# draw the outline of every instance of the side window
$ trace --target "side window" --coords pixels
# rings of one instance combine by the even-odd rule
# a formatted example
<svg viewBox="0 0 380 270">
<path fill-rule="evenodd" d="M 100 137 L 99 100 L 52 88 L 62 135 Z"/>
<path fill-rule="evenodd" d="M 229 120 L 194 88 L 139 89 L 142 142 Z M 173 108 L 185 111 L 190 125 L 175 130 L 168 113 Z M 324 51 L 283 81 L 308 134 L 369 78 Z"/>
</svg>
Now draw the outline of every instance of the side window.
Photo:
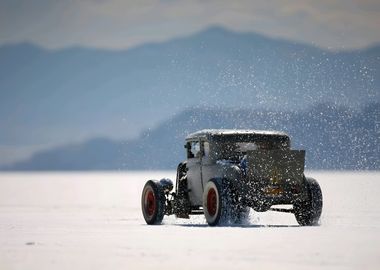
<svg viewBox="0 0 380 270">
<path fill-rule="evenodd" d="M 200 147 L 200 143 L 198 141 L 195 141 L 187 143 L 187 157 L 190 158 L 196 158 L 200 157 L 201 153 Z"/>
<path fill-rule="evenodd" d="M 197 142 L 192 142 L 191 145 L 191 151 L 194 157 L 199 158 L 200 156 L 200 144 L 197 140 Z"/>
</svg>

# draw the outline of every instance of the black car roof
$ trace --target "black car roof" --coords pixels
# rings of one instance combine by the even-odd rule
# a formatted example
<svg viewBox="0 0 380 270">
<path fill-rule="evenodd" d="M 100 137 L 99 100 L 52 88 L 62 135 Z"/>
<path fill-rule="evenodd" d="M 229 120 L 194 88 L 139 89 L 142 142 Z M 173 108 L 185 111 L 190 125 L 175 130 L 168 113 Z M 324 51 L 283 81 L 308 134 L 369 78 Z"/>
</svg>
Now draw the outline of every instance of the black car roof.
<svg viewBox="0 0 380 270">
<path fill-rule="evenodd" d="M 191 139 L 203 137 L 209 139 L 213 137 L 252 137 L 252 138 L 259 137 L 276 137 L 287 138 L 288 140 L 289 136 L 286 133 L 277 131 L 266 131 L 262 130 L 244 129 L 205 129 L 189 134 L 186 138 L 186 140 L 193 140 Z"/>
</svg>

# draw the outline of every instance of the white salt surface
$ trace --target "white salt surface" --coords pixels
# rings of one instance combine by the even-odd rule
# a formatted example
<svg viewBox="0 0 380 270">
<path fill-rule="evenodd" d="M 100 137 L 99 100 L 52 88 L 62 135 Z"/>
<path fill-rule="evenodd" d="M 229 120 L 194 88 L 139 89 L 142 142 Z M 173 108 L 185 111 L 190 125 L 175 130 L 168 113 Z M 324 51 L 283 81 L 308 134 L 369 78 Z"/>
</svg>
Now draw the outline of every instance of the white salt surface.
<svg viewBox="0 0 380 270">
<path fill-rule="evenodd" d="M 320 227 L 298 227 L 293 214 L 272 212 L 254 213 L 251 217 L 251 225 L 231 227 L 208 227 L 203 216 L 196 216 L 188 220 L 165 217 L 163 226 L 149 226 L 144 223 L 140 208 L 140 194 L 146 179 L 169 177 L 174 178 L 175 172 L 91 173 L 0 173 L 0 270 L 17 269 L 41 270 L 51 269 L 230 269 L 380 269 L 380 211 L 377 207 L 380 203 L 380 172 L 311 172 L 306 174 L 319 180 L 324 195 L 324 207 Z"/>
</svg>

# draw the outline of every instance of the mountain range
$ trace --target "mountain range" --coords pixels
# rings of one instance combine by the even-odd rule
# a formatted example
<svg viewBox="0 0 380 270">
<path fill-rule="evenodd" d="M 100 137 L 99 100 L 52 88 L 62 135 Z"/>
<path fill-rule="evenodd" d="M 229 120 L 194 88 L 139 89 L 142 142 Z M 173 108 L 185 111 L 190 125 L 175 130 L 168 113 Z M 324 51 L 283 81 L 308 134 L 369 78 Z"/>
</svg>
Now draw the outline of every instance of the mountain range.
<svg viewBox="0 0 380 270">
<path fill-rule="evenodd" d="M 298 113 L 302 114 L 320 104 L 360 112 L 380 102 L 380 45 L 361 50 L 334 52 L 308 45 L 268 37 L 253 33 L 238 33 L 218 27 L 213 27 L 190 36 L 153 44 L 147 44 L 126 50 L 117 51 L 76 47 L 57 50 L 49 50 L 29 44 L 14 44 L 0 47 L 0 156 L 2 145 L 20 150 L 35 145 L 62 145 L 66 152 L 71 147 L 66 144 L 72 143 L 72 151 L 90 149 L 92 145 L 103 145 L 105 151 L 120 151 L 127 155 L 132 152 L 114 145 L 117 140 L 129 142 L 144 139 L 145 130 L 160 130 L 173 116 L 198 111 L 192 108 L 205 108 L 219 113 L 235 111 L 253 114 L 269 112 L 287 114 Z M 110 167 L 101 161 L 93 161 L 96 165 L 77 165 L 78 168 L 88 168 L 105 169 Z M 271 128 L 272 124 L 264 120 L 257 125 L 264 129 Z M 66 166 L 62 158 L 61 168 L 77 169 L 74 165 Z M 161 163 L 151 168 L 166 168 L 170 163 Z M 129 168 L 146 168 L 136 161 L 138 165 L 125 165 Z M 155 138 L 161 138 L 163 147 L 164 135 L 155 134 Z M 257 128 L 254 121 L 247 127 Z M 50 168 L 45 164 L 37 167 Z M 224 127 L 232 118 L 225 123 L 220 122 Z M 73 159 L 81 157 L 74 154 Z"/>
<path fill-rule="evenodd" d="M 2 169 L 13 170 L 138 170 L 175 169 L 178 163 L 185 159 L 184 139 L 187 134 L 205 128 L 230 128 L 282 130 L 288 133 L 292 140 L 292 149 L 306 149 L 306 169 L 353 170 L 369 170 L 380 169 L 380 121 L 380 103 L 374 103 L 367 106 L 362 111 L 357 111 L 344 107 L 337 107 L 333 105 L 317 105 L 303 111 L 293 112 L 264 111 L 260 110 L 225 110 L 206 108 L 197 108 L 186 110 L 166 121 L 156 128 L 143 133 L 139 139 L 124 141 L 114 141 L 102 138 L 93 139 L 81 144 L 68 145 L 35 154 L 32 158 Z"/>
</svg>

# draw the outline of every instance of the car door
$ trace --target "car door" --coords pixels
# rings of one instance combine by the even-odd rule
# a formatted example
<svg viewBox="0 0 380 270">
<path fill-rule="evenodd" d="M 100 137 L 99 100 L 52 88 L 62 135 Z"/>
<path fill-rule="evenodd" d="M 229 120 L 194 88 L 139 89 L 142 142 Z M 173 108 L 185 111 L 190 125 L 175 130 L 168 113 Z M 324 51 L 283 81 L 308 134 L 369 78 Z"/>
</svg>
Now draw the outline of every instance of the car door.
<svg viewBox="0 0 380 270">
<path fill-rule="evenodd" d="M 198 206 L 202 205 L 203 185 L 201 175 L 201 158 L 202 154 L 199 140 L 194 140 L 187 143 L 187 167 L 188 169 L 187 176 L 189 192 L 189 198 L 192 206 Z"/>
</svg>

